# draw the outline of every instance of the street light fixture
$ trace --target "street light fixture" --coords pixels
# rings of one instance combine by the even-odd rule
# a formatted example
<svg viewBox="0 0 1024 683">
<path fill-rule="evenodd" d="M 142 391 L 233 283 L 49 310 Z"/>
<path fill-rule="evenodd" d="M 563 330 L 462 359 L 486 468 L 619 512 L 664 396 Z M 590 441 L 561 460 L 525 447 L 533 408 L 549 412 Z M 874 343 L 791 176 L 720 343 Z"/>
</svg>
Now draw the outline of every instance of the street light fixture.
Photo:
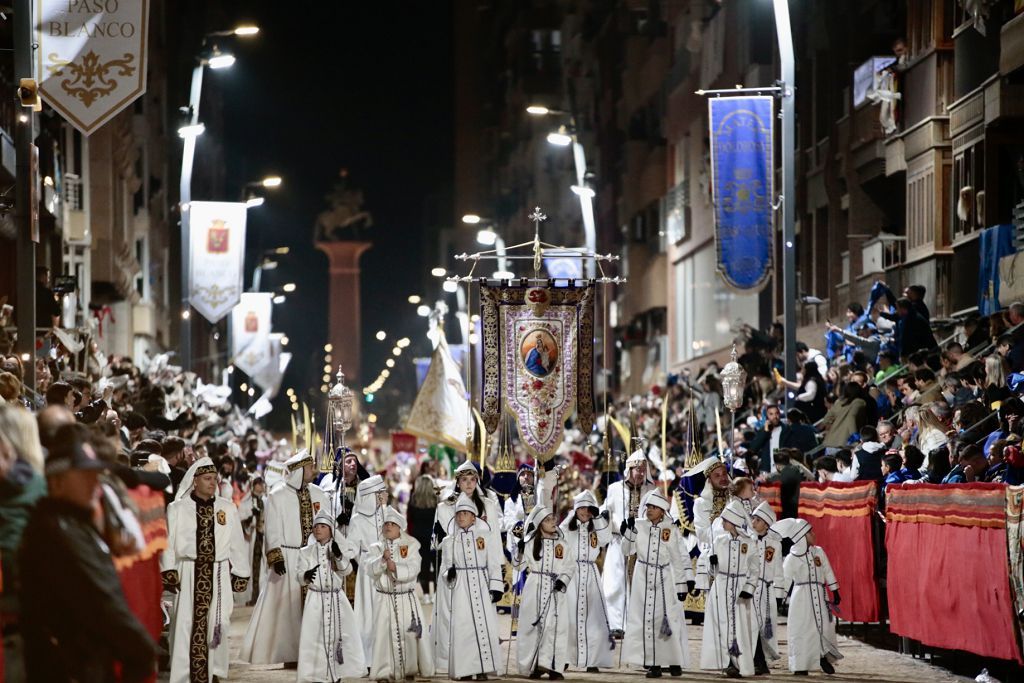
<svg viewBox="0 0 1024 683">
<path fill-rule="evenodd" d="M 290 248 L 286 246 L 282 246 L 272 249 L 273 253 L 279 255 L 286 255 L 290 252 Z"/>
<path fill-rule="evenodd" d="M 252 25 L 240 25 L 233 30 L 233 35 L 241 37 L 249 37 L 258 34 L 260 30 L 258 26 Z"/>
<path fill-rule="evenodd" d="M 265 188 L 276 188 L 280 186 L 283 182 L 281 176 L 267 176 L 259 182 Z"/>
<path fill-rule="evenodd" d="M 415 305 L 420 304 L 422 298 L 418 295 L 410 295 L 407 300 L 409 304 Z"/>
<path fill-rule="evenodd" d="M 256 195 L 252 195 L 245 199 L 245 204 L 247 209 L 252 208 L 256 208 L 263 205 L 265 201 L 264 197 Z"/>
<path fill-rule="evenodd" d="M 491 229 L 488 228 L 478 231 L 477 236 L 477 242 L 488 247 L 494 245 L 497 239 L 497 234 Z"/>
<path fill-rule="evenodd" d="M 569 146 L 573 141 L 573 137 L 568 132 L 565 126 L 561 125 L 558 130 L 548 134 L 546 139 L 551 144 L 562 147 Z"/>
<path fill-rule="evenodd" d="M 426 317 L 430 315 L 431 309 L 430 307 L 424 304 L 422 304 L 417 307 L 417 314 L 422 317 Z"/>
<path fill-rule="evenodd" d="M 283 304 L 286 300 L 286 296 L 282 294 L 273 297 L 272 302 L 275 304 Z"/>
<path fill-rule="evenodd" d="M 282 286 L 282 290 L 287 293 L 293 293 L 296 289 L 296 283 L 287 283 Z"/>
<path fill-rule="evenodd" d="M 474 225 L 479 224 L 482 220 L 481 216 L 474 214 L 465 214 L 462 218 L 462 222 L 466 224 Z"/>
<path fill-rule="evenodd" d="M 441 284 L 444 291 L 448 293 L 453 293 L 458 291 L 458 282 L 450 280 L 447 280 Z"/>
<path fill-rule="evenodd" d="M 230 53 L 221 52 L 219 48 L 214 46 L 209 57 L 206 58 L 206 65 L 215 70 L 230 68 L 236 62 L 236 58 Z"/>
<path fill-rule="evenodd" d="M 193 140 L 205 132 L 205 125 L 201 123 L 197 123 L 193 124 L 186 124 L 179 127 L 178 132 L 179 137 L 186 140 Z"/>
<path fill-rule="evenodd" d="M 436 267 L 431 270 L 431 275 L 435 277 L 444 277 L 446 274 L 446 269 L 442 267 Z"/>
</svg>

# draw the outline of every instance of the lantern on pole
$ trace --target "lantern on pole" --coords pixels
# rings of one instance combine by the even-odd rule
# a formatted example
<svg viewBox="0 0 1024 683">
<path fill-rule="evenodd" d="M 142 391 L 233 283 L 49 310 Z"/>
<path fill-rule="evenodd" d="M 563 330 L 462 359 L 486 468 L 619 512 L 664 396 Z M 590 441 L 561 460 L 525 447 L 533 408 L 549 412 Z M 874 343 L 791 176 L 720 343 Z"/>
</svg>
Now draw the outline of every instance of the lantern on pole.
<svg viewBox="0 0 1024 683">
<path fill-rule="evenodd" d="M 730 455 L 732 458 L 733 444 L 735 436 L 735 412 L 743 405 L 743 398 L 746 381 L 746 373 L 737 360 L 736 348 L 734 344 L 731 353 L 731 359 L 721 371 L 721 378 L 723 389 L 723 403 L 731 411 L 731 424 L 729 444 L 730 448 Z M 723 444 L 719 444 L 720 450 Z"/>
<path fill-rule="evenodd" d="M 345 376 L 339 364 L 335 382 L 328 395 L 328 407 L 325 428 L 324 448 L 320 460 L 320 469 L 323 473 L 332 471 L 334 464 L 334 454 L 337 448 L 345 448 L 345 434 L 352 427 L 353 396 L 351 391 L 345 384 Z"/>
</svg>

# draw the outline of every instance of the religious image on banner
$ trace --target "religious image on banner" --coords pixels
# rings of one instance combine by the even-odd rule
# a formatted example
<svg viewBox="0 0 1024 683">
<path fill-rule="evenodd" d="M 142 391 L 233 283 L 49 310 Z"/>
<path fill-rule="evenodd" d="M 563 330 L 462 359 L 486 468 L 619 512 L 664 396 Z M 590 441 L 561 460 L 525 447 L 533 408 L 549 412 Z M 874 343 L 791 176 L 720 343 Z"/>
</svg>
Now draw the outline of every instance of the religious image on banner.
<svg viewBox="0 0 1024 683">
<path fill-rule="evenodd" d="M 272 326 L 272 292 L 242 292 L 239 303 L 231 310 L 231 362 L 248 375 L 253 376 L 268 362 L 271 354 L 271 346 L 269 342 Z"/>
<path fill-rule="evenodd" d="M 231 311 L 240 299 L 243 287 L 243 267 L 246 230 L 246 204 L 234 202 L 191 202 L 189 206 L 191 259 L 189 297 L 191 305 L 211 323 L 216 323 Z"/>
<path fill-rule="evenodd" d="M 712 189 L 714 200 L 717 270 L 728 287 L 737 291 L 759 291 L 767 284 L 773 268 L 773 122 L 773 98 L 764 96 L 710 98 L 709 103 Z"/>
<path fill-rule="evenodd" d="M 483 419 L 487 432 L 492 433 L 498 428 L 503 407 L 514 417 L 523 443 L 541 463 L 551 458 L 562 441 L 565 422 L 575 408 L 580 431 L 587 434 L 593 426 L 593 352 L 594 286 L 588 282 L 581 286 L 561 287 L 481 286 L 481 312 L 483 331 Z"/>
</svg>

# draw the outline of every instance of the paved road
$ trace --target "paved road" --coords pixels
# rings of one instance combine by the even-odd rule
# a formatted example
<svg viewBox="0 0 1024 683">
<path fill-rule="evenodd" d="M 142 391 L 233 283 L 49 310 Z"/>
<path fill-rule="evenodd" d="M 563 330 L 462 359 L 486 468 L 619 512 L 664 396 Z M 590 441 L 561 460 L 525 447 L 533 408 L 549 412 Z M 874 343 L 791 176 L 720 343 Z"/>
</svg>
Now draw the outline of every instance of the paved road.
<svg viewBox="0 0 1024 683">
<path fill-rule="evenodd" d="M 875 681 L 881 683 L 943 683 L 971 681 L 920 661 L 869 645 L 855 639 L 840 636 L 840 648 L 845 658 L 838 663 L 836 676 L 828 677 L 831 681 L 850 683 L 865 681 Z M 241 607 L 234 610 L 230 639 L 232 655 L 230 680 L 257 683 L 283 683 L 295 680 L 295 671 L 284 671 L 280 666 L 251 666 L 237 660 L 237 655 L 252 609 Z M 614 681 L 629 680 L 640 682 L 643 678 L 643 672 L 624 669 L 596 674 L 566 671 L 566 680 Z M 722 681 L 720 673 L 688 670 L 681 678 L 673 679 L 665 675 L 664 681 Z M 773 665 L 771 676 L 757 677 L 757 681 L 794 681 L 783 659 Z M 688 625 L 691 660 L 694 664 L 699 661 L 701 627 Z M 508 632 L 508 616 L 500 616 L 501 632 Z M 783 622 L 780 635 L 780 645 L 785 653 L 785 627 Z M 498 677 L 502 680 L 525 679 L 517 675 Z M 820 672 L 809 677 L 820 679 L 827 678 Z M 166 672 L 159 680 L 167 681 Z M 444 677 L 433 680 L 448 680 Z"/>
</svg>

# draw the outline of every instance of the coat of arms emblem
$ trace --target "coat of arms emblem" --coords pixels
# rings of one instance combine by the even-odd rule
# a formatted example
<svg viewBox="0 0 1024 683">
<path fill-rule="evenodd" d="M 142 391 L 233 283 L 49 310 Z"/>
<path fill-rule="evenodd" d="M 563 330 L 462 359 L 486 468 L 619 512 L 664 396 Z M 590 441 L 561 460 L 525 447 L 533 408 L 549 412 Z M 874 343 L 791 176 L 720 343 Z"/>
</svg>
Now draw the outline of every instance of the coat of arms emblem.
<svg viewBox="0 0 1024 683">
<path fill-rule="evenodd" d="M 244 326 L 245 332 L 250 333 L 256 333 L 259 328 L 259 319 L 257 315 L 254 311 L 250 311 L 245 315 Z"/>
<path fill-rule="evenodd" d="M 226 513 L 223 509 L 217 512 L 217 520 L 218 524 L 222 525 L 226 525 Z"/>
<path fill-rule="evenodd" d="M 207 239 L 207 252 L 213 254 L 220 254 L 227 253 L 229 244 L 229 230 L 222 219 L 214 219 L 211 226 L 208 228 Z"/>
</svg>

